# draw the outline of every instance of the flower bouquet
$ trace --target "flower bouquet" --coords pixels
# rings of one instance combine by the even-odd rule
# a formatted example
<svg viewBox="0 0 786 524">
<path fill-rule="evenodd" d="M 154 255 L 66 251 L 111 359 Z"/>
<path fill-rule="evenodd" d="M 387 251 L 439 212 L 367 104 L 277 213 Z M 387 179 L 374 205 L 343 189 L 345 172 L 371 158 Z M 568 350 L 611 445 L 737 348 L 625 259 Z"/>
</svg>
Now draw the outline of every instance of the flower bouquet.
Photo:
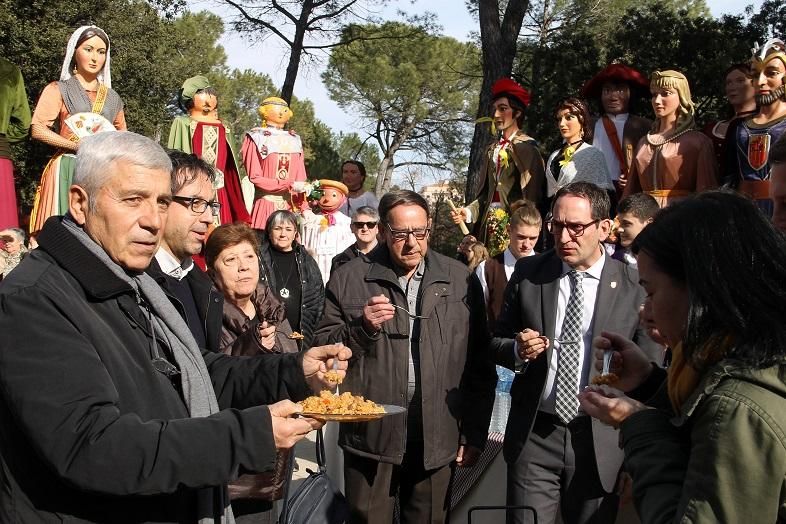
<svg viewBox="0 0 786 524">
<path fill-rule="evenodd" d="M 495 256 L 505 250 L 508 246 L 509 240 L 506 228 L 508 224 L 510 217 L 506 210 L 501 207 L 493 207 L 488 210 L 486 225 L 487 237 L 486 246 L 491 257 Z"/>
</svg>

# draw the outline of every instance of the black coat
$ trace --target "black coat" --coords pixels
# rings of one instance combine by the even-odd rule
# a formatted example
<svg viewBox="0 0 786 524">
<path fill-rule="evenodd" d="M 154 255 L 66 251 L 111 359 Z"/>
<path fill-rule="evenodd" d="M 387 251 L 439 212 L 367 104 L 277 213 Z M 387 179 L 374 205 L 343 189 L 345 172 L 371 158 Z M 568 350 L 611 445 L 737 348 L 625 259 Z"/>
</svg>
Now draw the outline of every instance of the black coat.
<svg viewBox="0 0 786 524">
<path fill-rule="evenodd" d="M 220 340 L 222 332 L 223 296 L 214 286 L 212 280 L 195 264 L 185 278 L 192 293 L 199 316 L 199 321 L 203 326 L 208 350 L 215 352 L 221 351 Z M 150 265 L 146 271 L 162 288 L 167 296 L 187 323 L 185 308 L 170 288 L 169 280 L 160 268 L 157 260 L 153 258 Z"/>
<path fill-rule="evenodd" d="M 300 326 L 290 326 L 303 335 L 301 349 L 307 349 L 312 346 L 315 330 L 324 310 L 325 296 L 325 288 L 319 268 L 314 258 L 309 255 L 301 244 L 294 243 L 295 257 L 297 265 L 297 270 L 302 288 L 300 309 L 301 311 Z M 278 293 L 280 291 L 279 284 L 276 280 L 275 273 L 272 269 L 272 259 L 270 254 L 271 246 L 263 232 L 260 232 L 261 236 L 260 263 L 260 275 L 259 282 L 273 289 Z"/>
<path fill-rule="evenodd" d="M 2 486 L 0 490 L 0 523 L 59 522 L 134 522 L 179 523 L 196 521 L 196 499 L 205 492 L 199 488 L 222 485 L 236 476 L 240 468 L 261 472 L 273 468 L 276 455 L 267 403 L 286 398 L 300 399 L 309 393 L 298 355 L 267 355 L 248 359 L 202 351 L 222 411 L 207 418 L 190 419 L 178 387 L 152 367 L 147 323 L 130 286 L 118 278 L 61 225 L 59 217 L 51 217 L 39 235 L 39 246 L 0 286 L 0 432 L 0 456 L 2 460 Z"/>
</svg>

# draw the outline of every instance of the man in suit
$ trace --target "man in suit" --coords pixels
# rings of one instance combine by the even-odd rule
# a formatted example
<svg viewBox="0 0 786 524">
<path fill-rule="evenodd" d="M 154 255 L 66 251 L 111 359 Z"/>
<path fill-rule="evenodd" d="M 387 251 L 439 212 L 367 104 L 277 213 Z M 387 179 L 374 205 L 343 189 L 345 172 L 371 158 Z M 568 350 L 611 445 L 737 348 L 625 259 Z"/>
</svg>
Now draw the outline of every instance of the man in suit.
<svg viewBox="0 0 786 524">
<path fill-rule="evenodd" d="M 637 95 L 645 97 L 649 96 L 649 81 L 643 74 L 631 67 L 621 64 L 610 64 L 586 83 L 582 90 L 582 94 L 585 98 L 599 100 L 604 114 L 595 120 L 592 145 L 603 152 L 619 197 L 625 185 L 634 155 L 634 151 L 639 141 L 650 129 L 652 122 L 648 119 L 629 114 L 631 99 Z"/>
<path fill-rule="evenodd" d="M 600 243 L 610 234 L 608 193 L 591 183 L 575 182 L 560 189 L 555 196 L 552 219 L 546 225 L 554 238 L 555 248 L 537 256 L 524 258 L 519 261 L 507 287 L 501 315 L 497 322 L 491 346 L 498 363 L 517 372 L 511 391 L 512 404 L 504 442 L 504 456 L 508 466 L 508 504 L 534 506 L 540 523 L 554 523 L 559 505 L 564 523 L 613 522 L 618 508 L 613 491 L 623 457 L 619 449 L 616 431 L 578 412 L 577 393 L 598 374 L 592 365 L 591 340 L 603 331 L 621 333 L 654 352 L 656 348 L 639 327 L 638 312 L 646 294 L 639 285 L 636 271 L 607 256 Z M 527 522 L 525 513 L 510 511 L 507 522 Z"/>
</svg>

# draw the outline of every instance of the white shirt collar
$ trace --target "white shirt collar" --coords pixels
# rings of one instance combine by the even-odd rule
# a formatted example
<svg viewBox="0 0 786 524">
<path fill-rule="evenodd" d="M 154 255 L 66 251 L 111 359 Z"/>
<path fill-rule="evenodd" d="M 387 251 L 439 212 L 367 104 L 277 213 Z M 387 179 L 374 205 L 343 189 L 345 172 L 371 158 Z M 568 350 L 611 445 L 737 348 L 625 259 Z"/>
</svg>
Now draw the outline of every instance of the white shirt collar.
<svg viewBox="0 0 786 524">
<path fill-rule="evenodd" d="M 173 255 L 163 248 L 159 248 L 155 255 L 156 260 L 164 273 L 178 280 L 182 280 L 194 267 L 194 263 L 191 257 L 186 258 L 182 263 L 176 259 Z"/>
<path fill-rule="evenodd" d="M 614 115 L 610 114 L 607 113 L 606 116 L 611 119 L 614 123 L 620 122 L 624 123 L 628 119 L 629 113 L 622 113 Z"/>
<path fill-rule="evenodd" d="M 584 275 L 600 280 L 602 271 L 605 263 L 606 255 L 605 250 L 601 250 L 601 255 L 599 259 L 591 266 L 585 271 L 581 271 Z M 566 276 L 573 268 L 569 267 L 563 260 L 562 265 L 562 271 L 561 276 Z"/>
</svg>

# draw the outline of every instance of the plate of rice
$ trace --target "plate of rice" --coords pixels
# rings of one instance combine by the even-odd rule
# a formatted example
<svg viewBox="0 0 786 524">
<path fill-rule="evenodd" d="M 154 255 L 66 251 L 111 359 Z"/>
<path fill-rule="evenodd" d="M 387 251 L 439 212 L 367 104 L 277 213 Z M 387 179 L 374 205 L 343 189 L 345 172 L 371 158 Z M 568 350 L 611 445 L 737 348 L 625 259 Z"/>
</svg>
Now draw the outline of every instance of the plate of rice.
<svg viewBox="0 0 786 524">
<path fill-rule="evenodd" d="M 325 421 L 359 422 L 375 420 L 390 415 L 403 413 L 407 410 L 403 407 L 392 405 L 380 405 L 361 396 L 357 396 L 347 392 L 336 395 L 328 391 L 322 391 L 319 396 L 311 396 L 300 402 L 304 410 L 298 415 Z"/>
</svg>

